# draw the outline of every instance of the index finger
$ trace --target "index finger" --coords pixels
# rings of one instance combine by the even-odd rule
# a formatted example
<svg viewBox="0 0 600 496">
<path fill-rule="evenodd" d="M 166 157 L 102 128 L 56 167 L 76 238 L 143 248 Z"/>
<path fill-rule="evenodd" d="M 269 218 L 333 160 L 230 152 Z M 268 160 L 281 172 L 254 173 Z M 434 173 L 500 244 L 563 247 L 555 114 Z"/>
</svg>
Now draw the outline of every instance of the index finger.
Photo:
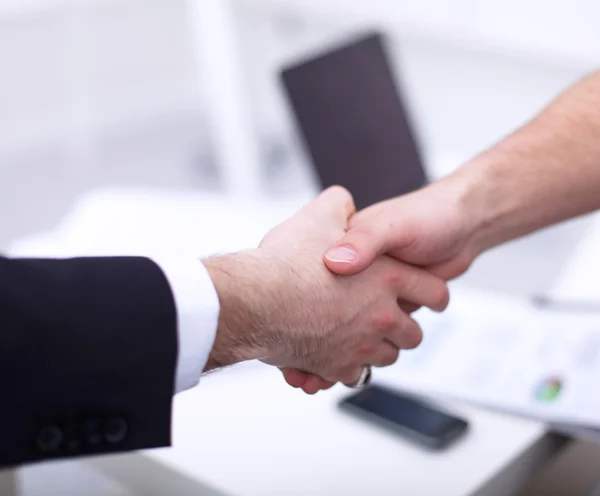
<svg viewBox="0 0 600 496">
<path fill-rule="evenodd" d="M 385 257 L 388 261 L 385 271 L 385 277 L 389 286 L 395 293 L 398 300 L 418 306 L 424 306 L 436 311 L 440 312 L 446 309 L 450 299 L 448 287 L 444 280 L 428 271 L 402 262 Z"/>
</svg>

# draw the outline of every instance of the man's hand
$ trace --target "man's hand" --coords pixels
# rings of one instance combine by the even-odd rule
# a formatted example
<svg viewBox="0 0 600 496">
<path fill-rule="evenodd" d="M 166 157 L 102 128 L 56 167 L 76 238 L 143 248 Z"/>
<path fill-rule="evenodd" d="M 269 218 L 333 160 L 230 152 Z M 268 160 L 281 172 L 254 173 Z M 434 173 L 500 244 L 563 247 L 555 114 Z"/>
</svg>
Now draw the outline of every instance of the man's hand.
<svg viewBox="0 0 600 496">
<path fill-rule="evenodd" d="M 600 96 L 600 70 L 569 89 L 549 105 L 544 111 L 521 128 L 441 181 L 419 191 L 366 209 L 351 220 L 351 230 L 326 254 L 325 261 L 332 272 L 342 275 L 357 274 L 366 269 L 380 254 L 388 254 L 396 258 L 425 268 L 448 281 L 466 271 L 476 257 L 485 250 L 548 226 L 600 208 Z M 308 377 L 287 372 L 288 383 L 298 384 L 306 382 Z M 317 387 L 318 378 L 310 377 L 311 387 Z"/>
<path fill-rule="evenodd" d="M 385 253 L 402 260 L 429 268 L 447 281 L 463 273 L 482 251 L 556 223 L 600 208 L 600 87 L 600 70 L 569 89 L 527 124 L 469 162 L 443 180 L 414 193 L 373 206 L 359 213 L 351 222 L 351 230 L 326 257 L 326 263 L 333 272 L 345 275 L 358 273 L 370 265 L 377 255 Z"/>
<path fill-rule="evenodd" d="M 358 274 L 370 266 L 380 255 L 387 254 L 399 260 L 426 268 L 445 280 L 450 280 L 465 272 L 481 250 L 475 236 L 478 219 L 468 208 L 465 191 L 460 181 L 449 179 L 409 194 L 374 205 L 360 212 L 350 220 L 350 229 L 325 256 L 325 262 L 332 272 L 342 275 Z"/>
<path fill-rule="evenodd" d="M 387 254 L 405 262 L 424 267 L 445 280 L 451 280 L 466 271 L 481 249 L 474 234 L 480 218 L 469 213 L 469 198 L 461 179 L 449 179 L 413 193 L 377 204 L 358 213 L 349 220 L 349 230 L 326 255 L 325 263 L 332 272 L 342 275 L 356 275 L 367 269 L 380 255 Z M 330 388 L 333 384 L 316 376 L 284 368 L 283 373 L 287 382 L 294 387 L 301 387 L 307 394 Z M 419 308 L 408 298 L 398 301 L 401 309 L 409 313 Z"/>
<path fill-rule="evenodd" d="M 217 339 L 211 357 L 213 366 L 221 366 L 252 358 L 260 358 L 270 364 L 315 374 L 326 381 L 354 383 L 365 365 L 386 366 L 396 362 L 400 349 L 409 349 L 418 345 L 422 337 L 419 325 L 398 307 L 398 299 L 442 311 L 447 306 L 448 292 L 444 282 L 428 272 L 382 256 L 360 275 L 344 278 L 333 275 L 323 263 L 324 253 L 346 232 L 348 219 L 354 212 L 352 198 L 346 190 L 335 186 L 327 190 L 295 216 L 273 230 L 265 237 L 259 249 L 206 262 L 221 300 L 221 315 Z"/>
</svg>

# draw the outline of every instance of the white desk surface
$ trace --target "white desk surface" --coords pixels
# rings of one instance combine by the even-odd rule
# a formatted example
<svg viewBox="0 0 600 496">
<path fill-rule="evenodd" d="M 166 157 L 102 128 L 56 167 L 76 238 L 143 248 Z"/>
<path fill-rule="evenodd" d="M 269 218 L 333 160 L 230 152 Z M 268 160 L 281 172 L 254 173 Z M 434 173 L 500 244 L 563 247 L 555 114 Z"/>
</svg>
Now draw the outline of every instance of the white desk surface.
<svg viewBox="0 0 600 496">
<path fill-rule="evenodd" d="M 146 452 L 147 456 L 225 493 L 238 496 L 293 495 L 388 495 L 392 494 L 461 496 L 474 494 L 546 436 L 544 425 L 470 407 L 446 404 L 447 408 L 468 418 L 471 430 L 463 440 L 449 450 L 441 453 L 428 452 L 363 421 L 338 410 L 337 402 L 351 391 L 341 386 L 309 397 L 285 384 L 279 372 L 258 364 L 248 364 L 206 377 L 199 387 L 176 398 L 173 434 L 175 448 Z"/>
<path fill-rule="evenodd" d="M 521 478 L 529 475 L 526 470 L 515 471 L 524 455 L 548 437 L 542 424 L 458 404 L 446 404 L 450 409 L 464 415 L 470 421 L 471 431 L 464 440 L 447 452 L 435 454 L 426 452 L 372 426 L 338 411 L 337 402 L 348 390 L 340 386 L 311 398 L 285 384 L 278 371 L 256 364 L 247 364 L 204 378 L 199 388 L 175 398 L 174 448 L 148 452 L 143 455 L 228 494 L 239 496 L 263 495 L 436 494 L 463 496 L 479 491 L 486 495 L 489 484 L 510 469 L 510 483 L 492 494 L 510 494 L 512 484 L 517 488 Z M 304 198 L 292 199 L 274 204 L 233 205 L 217 197 L 177 193 L 109 191 L 93 194 L 82 200 L 56 233 L 30 239 L 14 245 L 12 253 L 38 255 L 150 254 L 176 248 L 176 253 L 189 256 L 228 249 L 243 248 L 243 242 L 255 244 L 272 225 L 292 213 Z M 540 461 L 553 453 L 543 450 L 536 454 Z M 209 242 L 220 237 L 219 245 Z"/>
</svg>

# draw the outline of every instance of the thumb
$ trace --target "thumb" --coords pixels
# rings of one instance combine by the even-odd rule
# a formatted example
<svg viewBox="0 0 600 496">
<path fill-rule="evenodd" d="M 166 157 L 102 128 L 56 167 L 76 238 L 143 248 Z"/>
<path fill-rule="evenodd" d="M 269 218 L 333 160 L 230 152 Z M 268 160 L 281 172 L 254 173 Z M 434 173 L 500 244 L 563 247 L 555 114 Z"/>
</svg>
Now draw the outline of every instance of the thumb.
<svg viewBox="0 0 600 496">
<path fill-rule="evenodd" d="M 328 268 L 333 272 L 340 275 L 355 275 L 367 269 L 376 259 L 380 255 L 406 247 L 411 241 L 404 240 L 402 234 L 403 230 L 393 224 L 395 223 L 386 217 L 388 216 L 382 213 L 378 215 L 366 217 L 353 225 L 349 231 L 325 255 L 325 262 Z"/>
<path fill-rule="evenodd" d="M 330 222 L 336 226 L 346 228 L 349 218 L 355 214 L 356 210 L 353 198 L 350 192 L 342 186 L 332 186 L 320 193 L 317 198 L 305 206 L 298 214 L 302 216 L 318 217 L 320 222 Z"/>
</svg>

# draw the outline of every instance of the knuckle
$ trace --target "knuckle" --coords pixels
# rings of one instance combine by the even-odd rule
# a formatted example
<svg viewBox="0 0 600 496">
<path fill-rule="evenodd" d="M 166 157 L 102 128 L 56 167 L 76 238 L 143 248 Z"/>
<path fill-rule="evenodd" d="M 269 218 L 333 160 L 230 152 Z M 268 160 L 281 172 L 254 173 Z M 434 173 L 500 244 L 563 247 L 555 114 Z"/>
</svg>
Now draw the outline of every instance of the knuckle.
<svg viewBox="0 0 600 496">
<path fill-rule="evenodd" d="M 396 328 L 398 324 L 398 320 L 397 312 L 393 311 L 383 311 L 374 317 L 373 322 L 375 329 L 381 332 L 385 333 L 390 332 Z"/>
<path fill-rule="evenodd" d="M 328 188 L 327 187 L 327 192 L 331 193 L 332 194 L 339 195 L 340 197 L 344 197 L 350 199 L 351 199 L 351 195 L 349 191 L 344 187 L 340 185 L 333 185 Z"/>
<path fill-rule="evenodd" d="M 410 301 L 418 295 L 423 293 L 430 276 L 423 270 L 405 266 L 392 271 L 388 275 L 388 281 L 391 289 L 408 301 Z"/>
<path fill-rule="evenodd" d="M 357 354 L 359 358 L 364 359 L 371 356 L 375 353 L 375 346 L 372 344 L 365 344 L 358 349 L 358 353 Z"/>
<path fill-rule="evenodd" d="M 342 186 L 338 185 L 335 185 L 328 188 L 325 193 L 336 200 L 336 203 L 343 204 L 349 209 L 354 207 L 354 201 L 352 195 L 349 190 Z"/>
<path fill-rule="evenodd" d="M 397 270 L 391 270 L 386 272 L 385 276 L 385 282 L 388 287 L 392 289 L 400 288 L 405 282 L 406 277 L 403 271 Z"/>
</svg>

